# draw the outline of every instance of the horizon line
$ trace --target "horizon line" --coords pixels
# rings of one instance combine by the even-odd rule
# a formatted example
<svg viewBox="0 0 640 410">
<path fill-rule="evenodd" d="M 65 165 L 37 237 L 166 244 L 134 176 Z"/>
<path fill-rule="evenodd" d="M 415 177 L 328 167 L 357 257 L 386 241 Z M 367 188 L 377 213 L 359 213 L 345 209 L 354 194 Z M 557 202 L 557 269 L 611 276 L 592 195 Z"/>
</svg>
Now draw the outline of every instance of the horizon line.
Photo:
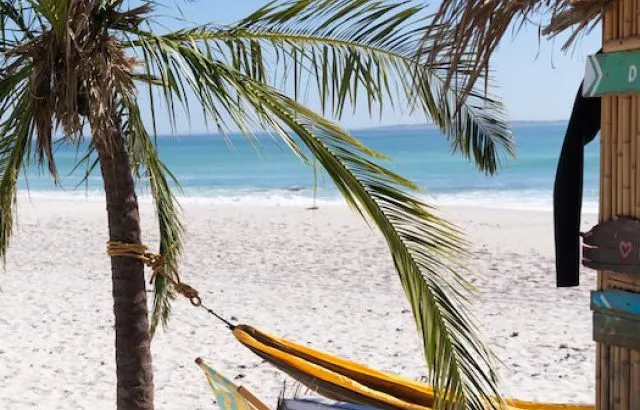
<svg viewBox="0 0 640 410">
<path fill-rule="evenodd" d="M 348 131 L 362 131 L 399 128 L 437 128 L 436 124 L 430 123 L 397 123 L 399 124 L 381 125 L 354 127 L 345 127 L 344 129 Z M 193 137 L 211 135 L 222 135 L 222 133 L 217 130 L 210 131 L 202 131 L 191 133 L 158 133 L 158 138 L 177 136 L 189 136 Z M 540 124 L 563 123 L 567 123 L 569 119 L 558 119 L 554 120 L 517 120 L 509 121 L 509 123 L 513 125 L 522 124 Z M 229 136 L 242 134 L 241 130 L 232 130 L 227 133 Z"/>
</svg>

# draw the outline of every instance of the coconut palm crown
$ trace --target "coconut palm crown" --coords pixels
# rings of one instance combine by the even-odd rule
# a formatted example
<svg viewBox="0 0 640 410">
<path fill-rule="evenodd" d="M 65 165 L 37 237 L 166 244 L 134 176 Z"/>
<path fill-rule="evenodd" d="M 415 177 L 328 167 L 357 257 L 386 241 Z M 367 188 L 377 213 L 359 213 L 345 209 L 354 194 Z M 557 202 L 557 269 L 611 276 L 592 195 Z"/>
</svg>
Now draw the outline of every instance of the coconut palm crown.
<svg viewBox="0 0 640 410">
<path fill-rule="evenodd" d="M 110 241 L 138 244 L 142 241 L 135 184 L 149 186 L 159 224 L 159 253 L 163 255 L 167 275 L 172 275 L 181 257 L 183 232 L 180 209 L 171 187 L 178 182 L 159 158 L 155 143 L 157 110 L 163 107 L 175 128 L 177 115 L 188 115 L 196 105 L 222 134 L 237 127 L 251 140 L 256 131 L 268 132 L 282 140 L 306 164 L 312 157 L 323 167 L 348 204 L 379 229 L 385 238 L 421 334 L 429 377 L 437 392 L 436 408 L 483 409 L 499 392 L 491 353 L 481 340 L 467 304 L 474 293 L 461 262 L 469 249 L 459 229 L 443 220 L 416 196 L 418 186 L 380 165 L 386 157 L 365 147 L 345 130 L 306 107 L 298 98 L 302 85 L 316 88 L 323 110 L 339 119 L 347 106 L 365 103 L 372 113 L 386 105 L 421 113 L 440 128 L 454 150 L 459 151 L 486 173 L 496 172 L 503 157 L 513 152 L 512 138 L 499 102 L 484 96 L 455 110 L 456 97 L 445 89 L 447 62 L 415 66 L 413 56 L 427 29 L 424 9 L 400 0 L 319 1 L 301 0 L 278 1 L 267 4 L 243 20 L 227 26 L 203 25 L 172 31 L 156 32 L 153 16 L 158 5 L 149 1 L 99 0 L 0 0 L 0 255 L 5 257 L 13 230 L 19 172 L 36 163 L 59 181 L 54 152 L 55 144 L 77 144 L 88 139 L 88 148 L 80 162 L 90 171 L 99 166 L 105 189 Z M 149 344 L 157 325 L 167 321 L 175 291 L 163 275 L 154 276 L 153 314 L 148 314 L 143 266 L 139 261 L 124 257 L 111 257 L 116 336 L 117 400 L 118 409 L 153 409 L 153 377 Z M 151 120 L 145 122 L 137 98 L 140 92 L 149 93 Z"/>
</svg>

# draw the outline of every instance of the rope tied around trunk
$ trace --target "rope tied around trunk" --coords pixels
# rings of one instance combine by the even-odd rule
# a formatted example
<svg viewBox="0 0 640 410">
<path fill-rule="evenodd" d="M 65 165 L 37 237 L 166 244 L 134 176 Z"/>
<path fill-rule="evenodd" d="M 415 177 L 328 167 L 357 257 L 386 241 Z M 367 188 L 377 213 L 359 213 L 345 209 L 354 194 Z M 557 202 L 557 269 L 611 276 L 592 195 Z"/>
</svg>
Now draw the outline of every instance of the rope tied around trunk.
<svg viewBox="0 0 640 410">
<path fill-rule="evenodd" d="M 181 294 L 190 301 L 192 305 L 197 307 L 201 306 L 201 301 L 198 291 L 187 284 L 181 282 L 177 271 L 171 268 L 173 275 L 167 274 L 165 261 L 162 255 L 152 253 L 148 252 L 148 247 L 142 244 L 137 244 L 125 243 L 117 241 L 109 241 L 107 244 L 107 255 L 111 257 L 128 257 L 140 260 L 147 266 L 151 268 L 153 273 L 149 283 L 153 283 L 155 276 L 160 275 L 169 281 L 177 293 Z"/>
</svg>

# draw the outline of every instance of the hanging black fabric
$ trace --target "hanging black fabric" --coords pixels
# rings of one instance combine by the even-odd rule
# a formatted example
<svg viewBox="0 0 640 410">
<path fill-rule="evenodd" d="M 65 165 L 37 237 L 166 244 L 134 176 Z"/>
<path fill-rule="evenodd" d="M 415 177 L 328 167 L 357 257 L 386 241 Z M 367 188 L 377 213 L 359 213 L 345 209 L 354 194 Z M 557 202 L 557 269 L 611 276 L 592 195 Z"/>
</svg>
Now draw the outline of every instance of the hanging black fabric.
<svg viewBox="0 0 640 410">
<path fill-rule="evenodd" d="M 575 101 L 563 144 L 558 164 L 553 194 L 556 270 L 556 281 L 557 287 L 579 286 L 580 248 L 580 240 L 579 236 L 583 189 L 584 159 L 584 146 L 593 140 L 599 131 L 601 124 L 601 101 L 600 97 L 586 98 L 582 96 L 582 84 L 581 82 Z"/>
</svg>

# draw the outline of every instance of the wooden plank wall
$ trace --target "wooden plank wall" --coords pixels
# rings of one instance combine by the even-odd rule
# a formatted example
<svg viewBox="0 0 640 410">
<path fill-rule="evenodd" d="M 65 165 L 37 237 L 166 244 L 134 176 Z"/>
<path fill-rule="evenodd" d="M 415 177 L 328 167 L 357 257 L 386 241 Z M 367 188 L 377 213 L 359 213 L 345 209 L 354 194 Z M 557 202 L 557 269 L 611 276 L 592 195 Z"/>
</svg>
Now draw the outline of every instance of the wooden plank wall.
<svg viewBox="0 0 640 410">
<path fill-rule="evenodd" d="M 602 98 L 601 163 L 600 196 L 600 222 L 612 219 L 615 215 L 625 215 L 640 218 L 640 168 L 637 163 L 640 159 L 640 130 L 638 122 L 640 115 L 639 96 L 608 96 Z M 620 347 L 598 344 L 596 348 L 596 408 L 602 410 L 640 410 L 640 351 Z M 639 26 L 638 21 L 638 12 L 640 8 L 640 0 L 619 0 L 606 11 L 603 22 L 603 35 L 604 51 L 613 51 L 606 46 L 616 40 L 618 50 L 638 47 Z M 608 272 L 598 272 L 598 290 L 614 288 L 640 292 L 640 281 L 632 276 Z"/>
</svg>

